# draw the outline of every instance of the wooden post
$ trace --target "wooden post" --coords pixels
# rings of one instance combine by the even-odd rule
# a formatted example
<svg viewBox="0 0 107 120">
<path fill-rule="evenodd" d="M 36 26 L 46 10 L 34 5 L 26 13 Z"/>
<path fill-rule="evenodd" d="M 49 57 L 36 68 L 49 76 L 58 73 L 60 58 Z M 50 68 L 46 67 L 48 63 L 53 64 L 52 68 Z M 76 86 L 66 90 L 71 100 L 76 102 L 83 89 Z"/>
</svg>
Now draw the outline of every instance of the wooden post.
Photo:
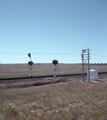
<svg viewBox="0 0 107 120">
<path fill-rule="evenodd" d="M 89 55 L 89 48 L 88 50 L 88 82 L 90 82 L 90 68 Z"/>
<path fill-rule="evenodd" d="M 83 77 L 83 83 L 84 81 L 84 60 L 83 49 L 82 52 L 82 65 Z"/>
</svg>

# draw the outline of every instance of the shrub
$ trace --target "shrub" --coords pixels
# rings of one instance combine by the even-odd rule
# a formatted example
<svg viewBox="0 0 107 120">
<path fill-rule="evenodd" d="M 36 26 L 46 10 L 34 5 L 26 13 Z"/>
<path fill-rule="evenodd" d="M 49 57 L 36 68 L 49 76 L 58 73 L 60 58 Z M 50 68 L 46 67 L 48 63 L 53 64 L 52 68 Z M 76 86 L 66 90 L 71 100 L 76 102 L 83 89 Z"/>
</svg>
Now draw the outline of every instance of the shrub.
<svg viewBox="0 0 107 120">
<path fill-rule="evenodd" d="M 19 107 L 17 106 L 13 103 L 7 102 L 5 106 L 4 107 L 2 113 L 3 111 L 4 115 L 3 117 L 1 113 L 0 120 L 6 119 L 4 120 L 7 120 L 13 118 L 15 118 L 17 120 L 26 120 L 24 119 L 29 120 L 29 116 L 28 118 L 22 111 L 22 109 L 19 105 Z M 5 117 L 4 118 L 4 116 L 5 116 Z"/>
</svg>

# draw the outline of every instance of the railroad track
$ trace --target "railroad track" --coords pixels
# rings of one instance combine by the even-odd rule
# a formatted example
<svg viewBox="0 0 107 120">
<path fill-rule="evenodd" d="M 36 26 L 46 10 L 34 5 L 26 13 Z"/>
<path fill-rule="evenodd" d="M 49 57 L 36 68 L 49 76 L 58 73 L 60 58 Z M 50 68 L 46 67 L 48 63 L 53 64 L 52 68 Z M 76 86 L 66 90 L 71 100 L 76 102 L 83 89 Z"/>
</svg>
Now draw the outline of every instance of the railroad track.
<svg viewBox="0 0 107 120">
<path fill-rule="evenodd" d="M 39 81 L 44 79 L 42 78 L 46 78 L 53 77 L 53 75 L 50 75 L 46 76 L 37 76 L 27 77 L 23 77 L 9 78 L 0 78 L 0 83 L 12 83 L 16 82 L 29 81 Z M 75 77 L 79 76 L 77 77 L 82 77 L 82 74 L 64 74 L 66 75 L 62 74 L 64 75 L 57 75 L 57 77 L 67 77 L 68 76 L 72 78 Z M 98 75 L 104 75 L 102 74 L 107 75 L 107 72 L 99 72 Z M 84 76 L 86 77 L 87 74 L 85 72 Z"/>
</svg>

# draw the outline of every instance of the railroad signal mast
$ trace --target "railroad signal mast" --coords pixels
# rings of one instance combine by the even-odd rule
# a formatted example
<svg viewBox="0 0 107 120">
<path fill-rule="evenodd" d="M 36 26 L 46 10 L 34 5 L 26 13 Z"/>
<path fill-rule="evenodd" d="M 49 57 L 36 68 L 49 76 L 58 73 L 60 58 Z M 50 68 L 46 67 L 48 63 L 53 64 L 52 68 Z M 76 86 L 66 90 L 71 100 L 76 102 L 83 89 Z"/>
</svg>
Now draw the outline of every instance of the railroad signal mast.
<svg viewBox="0 0 107 120">
<path fill-rule="evenodd" d="M 53 60 L 52 62 L 54 65 L 55 66 L 54 71 L 54 78 L 56 78 L 56 66 L 58 63 L 58 61 L 57 60 Z"/>
<path fill-rule="evenodd" d="M 86 64 L 88 60 L 88 76 L 87 79 L 89 83 L 90 81 L 90 52 L 89 54 L 90 50 L 89 52 L 90 49 L 82 49 L 82 56 L 81 54 L 82 60 L 82 64 L 83 78 L 83 83 L 84 81 L 84 64 Z"/>
<path fill-rule="evenodd" d="M 28 57 L 30 57 L 30 61 L 28 63 L 30 67 L 30 77 L 32 77 L 32 68 L 33 62 L 31 60 L 31 53 L 28 53 Z"/>
</svg>

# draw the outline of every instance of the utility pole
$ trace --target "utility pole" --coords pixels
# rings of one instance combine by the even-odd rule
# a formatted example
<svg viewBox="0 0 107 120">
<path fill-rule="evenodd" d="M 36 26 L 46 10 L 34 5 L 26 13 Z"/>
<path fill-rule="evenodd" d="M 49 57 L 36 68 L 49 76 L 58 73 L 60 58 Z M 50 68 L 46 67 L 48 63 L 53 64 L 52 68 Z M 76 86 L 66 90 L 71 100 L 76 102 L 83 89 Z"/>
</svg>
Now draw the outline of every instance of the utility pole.
<svg viewBox="0 0 107 120">
<path fill-rule="evenodd" d="M 91 49 L 82 49 L 82 56 L 81 54 L 82 58 L 82 65 L 83 77 L 83 83 L 84 81 L 84 63 L 86 63 L 88 59 L 88 76 L 87 78 L 89 83 L 90 81 L 90 64 L 89 59 L 90 61 L 90 55 L 89 50 Z"/>
<path fill-rule="evenodd" d="M 89 54 L 90 55 L 89 53 L 89 49 L 87 49 L 88 51 L 88 80 L 90 83 L 90 64 L 89 59 L 90 61 L 89 56 L 90 58 Z"/>
<path fill-rule="evenodd" d="M 84 81 L 84 55 L 83 54 L 84 50 L 82 50 L 82 65 L 83 77 L 83 83 Z"/>
</svg>

